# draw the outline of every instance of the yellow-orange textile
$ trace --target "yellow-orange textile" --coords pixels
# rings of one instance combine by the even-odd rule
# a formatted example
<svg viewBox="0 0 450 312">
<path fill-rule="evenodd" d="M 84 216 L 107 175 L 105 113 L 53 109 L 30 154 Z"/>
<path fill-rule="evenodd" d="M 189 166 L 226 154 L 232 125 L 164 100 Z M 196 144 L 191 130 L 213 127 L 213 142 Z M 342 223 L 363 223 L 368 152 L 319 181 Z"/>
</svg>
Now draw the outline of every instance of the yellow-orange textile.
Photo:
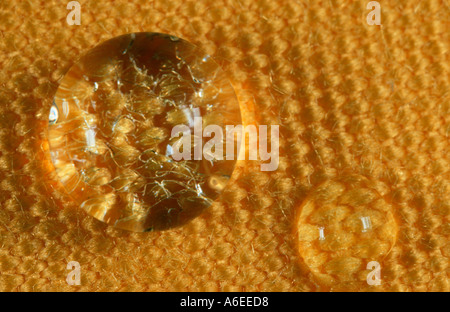
<svg viewBox="0 0 450 312">
<path fill-rule="evenodd" d="M 366 24 L 368 1 L 332 0 L 317 1 L 269 0 L 179 0 L 81 1 L 81 25 L 67 25 L 67 0 L 0 1 L 0 291 L 318 291 L 323 290 L 402 291 L 449 291 L 450 226 L 449 211 L 450 59 L 449 48 L 450 9 L 448 0 L 381 1 L 381 26 Z M 139 31 L 160 32 L 175 35 L 198 45 L 217 60 L 228 74 L 239 96 L 246 123 L 280 125 L 280 165 L 275 172 L 261 172 L 257 161 L 242 161 L 221 198 L 203 214 L 184 226 L 161 232 L 134 233 L 118 230 L 92 218 L 66 198 L 48 159 L 46 131 L 51 103 L 60 79 L 77 58 L 100 42 L 122 34 Z M 308 201 L 314 201 L 314 189 L 321 184 L 355 175 L 368 180 L 376 195 L 393 213 L 397 227 L 392 248 L 381 263 L 381 286 L 369 286 L 365 281 L 366 271 L 355 275 L 354 279 L 329 283 L 326 268 L 314 275 L 310 265 L 315 259 L 301 253 L 297 241 L 297 212 Z M 81 266 L 81 286 L 70 286 L 66 281 L 69 261 L 78 261 Z M 349 267 L 343 262 L 339 272 Z"/>
</svg>

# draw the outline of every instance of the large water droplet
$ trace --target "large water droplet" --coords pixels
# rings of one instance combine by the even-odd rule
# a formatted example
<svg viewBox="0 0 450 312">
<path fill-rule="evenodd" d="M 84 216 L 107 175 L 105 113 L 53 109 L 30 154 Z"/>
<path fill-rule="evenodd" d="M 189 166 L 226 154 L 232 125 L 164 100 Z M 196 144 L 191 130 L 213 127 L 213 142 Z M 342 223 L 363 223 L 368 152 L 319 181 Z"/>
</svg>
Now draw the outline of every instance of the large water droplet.
<svg viewBox="0 0 450 312">
<path fill-rule="evenodd" d="M 225 129 L 225 125 L 240 125 L 241 121 L 239 104 L 232 86 L 219 66 L 207 55 L 190 43 L 167 35 L 151 33 L 135 33 L 114 38 L 101 44 L 90 51 L 71 67 L 60 83 L 49 116 L 49 140 L 52 159 L 61 182 L 74 199 L 90 214 L 98 219 L 122 229 L 141 231 L 164 229 L 184 224 L 198 215 L 215 200 L 224 188 L 234 169 L 235 160 L 193 160 L 173 160 L 174 147 L 181 139 L 172 137 L 172 129 L 183 124 L 190 132 L 191 156 L 199 144 L 193 128 L 201 116 L 200 126 L 216 125 Z M 203 137 L 200 149 L 208 141 Z"/>
</svg>

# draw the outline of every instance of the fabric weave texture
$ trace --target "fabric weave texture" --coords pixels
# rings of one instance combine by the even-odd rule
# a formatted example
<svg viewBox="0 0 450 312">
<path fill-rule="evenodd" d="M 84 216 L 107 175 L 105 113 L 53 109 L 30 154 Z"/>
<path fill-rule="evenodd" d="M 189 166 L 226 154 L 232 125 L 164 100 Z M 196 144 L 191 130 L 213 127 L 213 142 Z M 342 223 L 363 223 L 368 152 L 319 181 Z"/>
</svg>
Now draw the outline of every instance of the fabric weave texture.
<svg viewBox="0 0 450 312">
<path fill-rule="evenodd" d="M 269 0 L 179 0 L 81 1 L 81 25 L 67 25 L 67 1 L 0 1 L 0 291 L 327 291 L 331 290 L 386 291 L 449 291 L 450 227 L 450 169 L 449 146 L 450 124 L 450 34 L 450 6 L 448 0 L 400 1 L 381 1 L 381 25 L 367 25 L 368 1 L 328 0 L 319 1 Z M 242 105 L 243 118 L 247 124 L 280 125 L 280 164 L 275 172 L 261 172 L 258 161 L 241 161 L 229 185 L 220 198 L 200 216 L 184 226 L 160 232 L 134 233 L 118 230 L 92 218 L 71 201 L 60 186 L 48 156 L 47 130 L 49 110 L 60 79 L 81 55 L 105 40 L 130 32 L 159 32 L 174 35 L 194 43 L 211 55 L 229 75 Z M 296 215 L 315 187 L 327 181 L 353 175 L 365 177 L 393 212 L 397 227 L 395 243 L 381 264 L 381 286 L 367 285 L 363 272 L 359 278 L 328 284 L 313 275 L 297 245 Z M 69 261 L 78 261 L 81 266 L 81 286 L 69 286 L 66 281 Z"/>
</svg>

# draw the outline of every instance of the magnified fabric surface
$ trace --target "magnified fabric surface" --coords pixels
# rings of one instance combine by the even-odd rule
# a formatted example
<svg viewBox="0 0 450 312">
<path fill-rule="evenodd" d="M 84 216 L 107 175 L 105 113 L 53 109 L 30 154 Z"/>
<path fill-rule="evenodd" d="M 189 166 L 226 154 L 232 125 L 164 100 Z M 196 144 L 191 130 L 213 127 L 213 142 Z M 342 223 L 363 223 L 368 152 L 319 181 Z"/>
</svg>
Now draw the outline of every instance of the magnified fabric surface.
<svg viewBox="0 0 450 312">
<path fill-rule="evenodd" d="M 449 94 L 449 31 L 450 11 L 448 1 L 381 1 L 381 25 L 367 25 L 368 1 L 217 0 L 211 1 L 81 1 L 81 25 L 68 25 L 66 1 L 0 1 L 0 291 L 413 291 L 449 291 L 450 226 L 449 143 L 450 129 Z M 100 43 L 117 36 L 135 32 L 154 32 L 170 34 L 191 42 L 213 57 L 227 74 L 237 94 L 244 124 L 280 125 L 280 161 L 276 172 L 261 172 L 259 161 L 239 161 L 228 184 L 219 198 L 201 214 L 184 225 L 162 231 L 135 233 L 117 229 L 92 218 L 65 195 L 48 155 L 48 116 L 59 81 L 79 57 Z M 381 270 L 381 286 L 370 286 L 365 279 L 371 270 L 365 267 L 375 254 Z M 81 286 L 70 286 L 66 281 L 69 261 L 78 261 L 81 267 Z M 374 236 L 363 239 L 353 220 L 369 206 L 371 219 L 362 219 L 363 229 L 375 228 Z M 334 243 L 327 245 L 311 243 L 327 236 L 327 226 L 334 229 Z"/>
</svg>

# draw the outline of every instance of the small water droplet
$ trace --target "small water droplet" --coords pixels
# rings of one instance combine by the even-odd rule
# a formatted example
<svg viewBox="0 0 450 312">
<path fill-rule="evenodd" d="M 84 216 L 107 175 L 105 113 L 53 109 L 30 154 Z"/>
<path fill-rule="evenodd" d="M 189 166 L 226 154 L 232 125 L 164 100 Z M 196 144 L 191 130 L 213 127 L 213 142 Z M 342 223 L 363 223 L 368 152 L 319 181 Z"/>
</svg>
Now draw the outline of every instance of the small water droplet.
<svg viewBox="0 0 450 312">
<path fill-rule="evenodd" d="M 389 253 L 395 243 L 397 228 L 392 208 L 377 191 L 368 179 L 359 175 L 350 175 L 326 181 L 312 190 L 308 196 L 300 206 L 297 227 L 299 253 L 303 260 L 320 282 L 331 288 L 337 279 L 342 282 L 358 281 L 357 274 L 365 269 L 363 265 L 368 259 L 381 262 Z"/>
</svg>

